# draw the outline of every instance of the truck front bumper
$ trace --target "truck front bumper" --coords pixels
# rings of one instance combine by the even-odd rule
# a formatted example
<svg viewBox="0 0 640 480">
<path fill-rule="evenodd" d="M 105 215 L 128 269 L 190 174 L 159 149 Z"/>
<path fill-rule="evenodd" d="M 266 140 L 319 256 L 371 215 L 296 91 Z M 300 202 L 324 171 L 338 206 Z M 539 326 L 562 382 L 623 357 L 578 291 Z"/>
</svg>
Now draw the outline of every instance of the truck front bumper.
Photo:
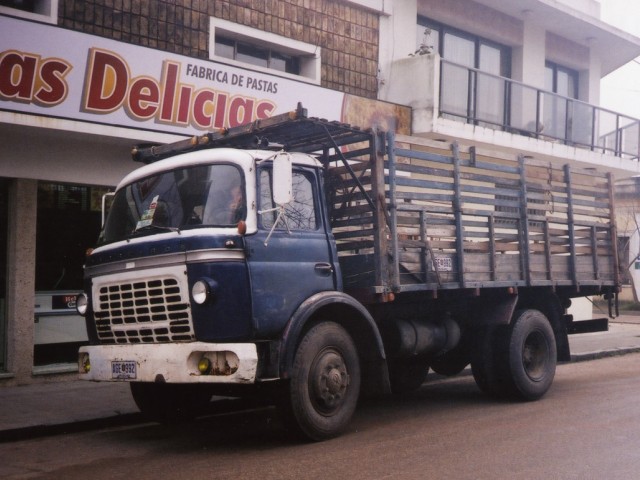
<svg viewBox="0 0 640 480">
<path fill-rule="evenodd" d="M 258 361 L 256 344 L 247 343 L 225 344 L 215 344 L 200 342 L 191 343 L 106 345 L 81 347 L 79 351 L 79 376 L 80 380 L 105 381 L 129 381 L 150 382 L 163 381 L 169 383 L 215 383 L 246 384 L 255 383 Z"/>
</svg>

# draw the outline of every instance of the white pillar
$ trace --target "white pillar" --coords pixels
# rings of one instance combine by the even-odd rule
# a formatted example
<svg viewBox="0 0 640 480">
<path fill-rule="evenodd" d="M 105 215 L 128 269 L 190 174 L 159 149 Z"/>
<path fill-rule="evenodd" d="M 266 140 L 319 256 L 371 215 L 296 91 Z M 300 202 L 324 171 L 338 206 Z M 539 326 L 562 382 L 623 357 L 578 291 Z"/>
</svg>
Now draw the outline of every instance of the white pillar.
<svg viewBox="0 0 640 480">
<path fill-rule="evenodd" d="M 7 370 L 14 375 L 15 383 L 29 383 L 33 369 L 35 278 L 37 197 L 37 181 L 18 179 L 12 182 L 9 189 L 9 199 L 7 277 Z"/>
</svg>

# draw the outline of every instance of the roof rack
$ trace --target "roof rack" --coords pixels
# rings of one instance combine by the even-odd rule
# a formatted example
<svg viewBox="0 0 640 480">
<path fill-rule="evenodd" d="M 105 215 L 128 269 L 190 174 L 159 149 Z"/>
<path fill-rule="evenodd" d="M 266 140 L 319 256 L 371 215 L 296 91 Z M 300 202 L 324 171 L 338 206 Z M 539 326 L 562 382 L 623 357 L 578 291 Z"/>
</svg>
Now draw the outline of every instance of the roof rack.
<svg viewBox="0 0 640 480">
<path fill-rule="evenodd" d="M 343 123 L 308 117 L 307 111 L 299 102 L 296 110 L 235 127 L 227 128 L 168 144 L 151 145 L 147 144 L 135 146 L 132 150 L 132 157 L 135 162 L 150 163 L 178 154 L 205 149 L 225 147 L 244 149 L 273 149 L 311 153 L 354 143 L 370 140 L 372 133 Z"/>
</svg>

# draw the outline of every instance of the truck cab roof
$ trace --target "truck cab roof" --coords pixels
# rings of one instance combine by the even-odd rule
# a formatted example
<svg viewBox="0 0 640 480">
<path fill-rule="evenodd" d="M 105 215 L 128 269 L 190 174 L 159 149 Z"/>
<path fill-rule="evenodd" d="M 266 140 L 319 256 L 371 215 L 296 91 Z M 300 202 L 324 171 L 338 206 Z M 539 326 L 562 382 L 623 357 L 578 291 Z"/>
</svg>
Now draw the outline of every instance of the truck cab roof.
<svg viewBox="0 0 640 480">
<path fill-rule="evenodd" d="M 118 185 L 117 189 L 136 181 L 178 168 L 224 162 L 238 164 L 246 171 L 262 161 L 267 161 L 283 154 L 290 156 L 293 164 L 310 167 L 322 167 L 321 162 L 311 155 L 299 152 L 288 152 L 264 150 L 247 150 L 231 148 L 213 148 L 180 154 L 140 167 L 126 176 Z"/>
</svg>

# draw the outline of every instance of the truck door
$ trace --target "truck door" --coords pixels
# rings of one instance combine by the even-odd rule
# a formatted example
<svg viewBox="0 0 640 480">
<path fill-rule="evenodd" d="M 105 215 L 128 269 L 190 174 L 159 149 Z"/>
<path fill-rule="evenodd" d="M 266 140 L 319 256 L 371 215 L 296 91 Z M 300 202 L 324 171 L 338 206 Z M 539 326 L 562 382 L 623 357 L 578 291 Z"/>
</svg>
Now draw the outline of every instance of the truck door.
<svg viewBox="0 0 640 480">
<path fill-rule="evenodd" d="M 258 234 L 246 238 L 249 249 L 248 260 L 251 278 L 254 320 L 258 335 L 269 335 L 279 332 L 295 310 L 306 299 L 318 292 L 336 289 L 336 275 L 333 256 L 320 202 L 319 185 L 316 172 L 312 169 L 294 168 L 292 187 L 293 200 L 284 207 L 284 212 L 278 212 L 272 198 L 272 169 L 267 166 L 258 170 L 258 211 L 264 212 L 258 215 Z"/>
</svg>

